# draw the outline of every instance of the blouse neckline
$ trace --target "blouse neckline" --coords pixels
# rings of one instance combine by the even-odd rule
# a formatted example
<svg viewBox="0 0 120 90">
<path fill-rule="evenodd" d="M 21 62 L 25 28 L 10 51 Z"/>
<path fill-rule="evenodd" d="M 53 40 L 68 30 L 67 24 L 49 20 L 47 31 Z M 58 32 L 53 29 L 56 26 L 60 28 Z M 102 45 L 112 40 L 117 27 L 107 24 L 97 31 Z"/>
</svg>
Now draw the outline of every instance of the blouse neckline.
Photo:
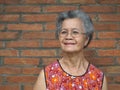
<svg viewBox="0 0 120 90">
<path fill-rule="evenodd" d="M 82 75 L 73 75 L 64 70 L 59 61 L 58 59 L 57 61 L 58 63 L 63 72 L 64 72 L 68 75 L 70 76 L 77 77 L 83 76 L 88 73 L 89 67 L 90 67 L 90 63 L 89 62 L 86 70 Z"/>
</svg>

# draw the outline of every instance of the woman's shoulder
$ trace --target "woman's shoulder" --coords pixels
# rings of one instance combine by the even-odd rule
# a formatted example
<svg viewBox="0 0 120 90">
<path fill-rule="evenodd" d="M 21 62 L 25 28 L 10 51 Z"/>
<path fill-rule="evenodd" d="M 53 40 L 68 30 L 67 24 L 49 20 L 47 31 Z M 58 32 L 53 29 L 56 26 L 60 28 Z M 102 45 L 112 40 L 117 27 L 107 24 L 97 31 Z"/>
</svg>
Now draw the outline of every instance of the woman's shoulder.
<svg viewBox="0 0 120 90">
<path fill-rule="evenodd" d="M 54 60 L 54 61 L 50 63 L 43 68 L 46 68 L 53 67 L 58 65 L 58 60 Z"/>
<path fill-rule="evenodd" d="M 89 71 L 93 71 L 98 73 L 98 72 L 103 74 L 103 71 L 98 67 L 92 64 L 90 64 L 89 69 Z"/>
<path fill-rule="evenodd" d="M 33 90 L 46 90 L 46 87 L 44 74 L 44 70 L 42 69 L 40 72 L 36 82 L 33 87 Z"/>
</svg>

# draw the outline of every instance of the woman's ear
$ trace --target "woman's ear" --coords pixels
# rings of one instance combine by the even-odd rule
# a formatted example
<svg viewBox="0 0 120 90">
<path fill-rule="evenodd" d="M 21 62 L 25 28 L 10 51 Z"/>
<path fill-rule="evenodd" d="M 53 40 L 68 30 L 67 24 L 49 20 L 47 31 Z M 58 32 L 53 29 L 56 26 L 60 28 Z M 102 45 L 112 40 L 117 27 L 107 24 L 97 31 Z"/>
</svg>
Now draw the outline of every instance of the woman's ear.
<svg viewBox="0 0 120 90">
<path fill-rule="evenodd" d="M 89 41 L 89 37 L 87 36 L 86 35 L 85 41 L 84 48 L 88 45 Z"/>
</svg>

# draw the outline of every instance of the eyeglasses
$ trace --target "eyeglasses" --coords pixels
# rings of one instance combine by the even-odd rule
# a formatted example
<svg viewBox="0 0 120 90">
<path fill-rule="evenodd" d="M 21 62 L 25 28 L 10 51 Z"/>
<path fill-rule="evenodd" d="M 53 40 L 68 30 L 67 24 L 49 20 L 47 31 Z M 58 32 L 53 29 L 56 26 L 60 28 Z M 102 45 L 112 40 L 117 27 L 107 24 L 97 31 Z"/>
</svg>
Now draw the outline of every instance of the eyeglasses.
<svg viewBox="0 0 120 90">
<path fill-rule="evenodd" d="M 61 37 L 65 37 L 70 34 L 70 35 L 74 37 L 78 37 L 82 35 L 85 35 L 87 33 L 84 33 L 79 30 L 77 30 L 75 29 L 70 31 L 66 30 L 61 30 L 59 34 Z"/>
</svg>

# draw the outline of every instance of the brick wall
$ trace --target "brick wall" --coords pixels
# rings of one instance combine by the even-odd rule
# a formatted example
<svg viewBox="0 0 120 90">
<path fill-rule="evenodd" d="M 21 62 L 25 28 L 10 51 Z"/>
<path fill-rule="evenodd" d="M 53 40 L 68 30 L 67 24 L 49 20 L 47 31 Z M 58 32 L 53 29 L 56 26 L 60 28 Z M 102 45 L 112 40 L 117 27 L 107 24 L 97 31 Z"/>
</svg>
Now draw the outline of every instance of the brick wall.
<svg viewBox="0 0 120 90">
<path fill-rule="evenodd" d="M 0 0 L 0 90 L 32 90 L 32 87 L 37 78 L 38 75 L 42 67 L 50 63 L 60 56 L 60 54 L 59 43 L 55 37 L 55 29 L 56 31 L 55 22 L 58 13 L 62 11 L 78 9 L 82 9 L 89 14 L 92 19 L 94 23 L 95 30 L 94 37 L 91 43 L 88 48 L 85 52 L 86 53 L 86 57 L 89 58 L 89 61 L 99 67 L 106 75 L 108 79 L 109 86 L 109 90 L 116 90 L 120 89 L 120 0 Z"/>
</svg>

